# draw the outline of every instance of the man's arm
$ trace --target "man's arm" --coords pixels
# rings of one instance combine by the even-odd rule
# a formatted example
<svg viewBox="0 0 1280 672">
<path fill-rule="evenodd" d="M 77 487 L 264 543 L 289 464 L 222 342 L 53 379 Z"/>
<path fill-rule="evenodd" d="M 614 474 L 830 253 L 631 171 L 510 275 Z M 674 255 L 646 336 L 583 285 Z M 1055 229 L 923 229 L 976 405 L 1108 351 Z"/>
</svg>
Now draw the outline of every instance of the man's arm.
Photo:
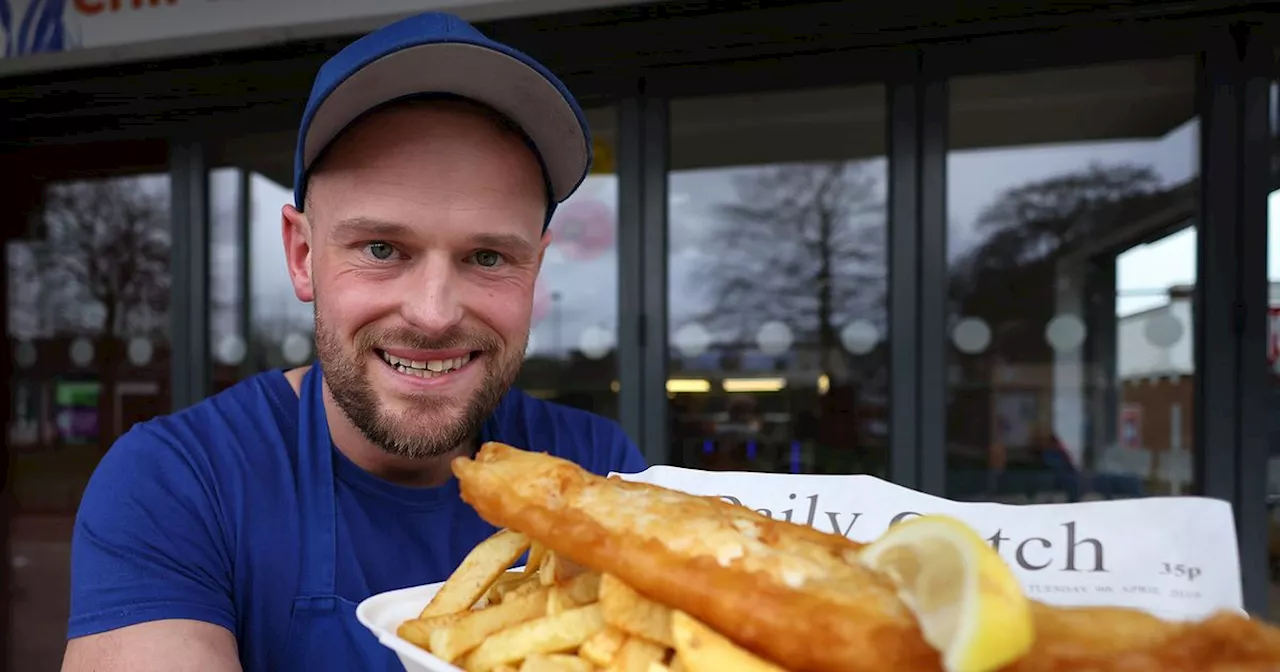
<svg viewBox="0 0 1280 672">
<path fill-rule="evenodd" d="M 68 643 L 62 668 L 62 672 L 241 672 L 234 636 L 223 627 L 200 621 L 172 619 L 143 623 L 74 639 Z"/>
<path fill-rule="evenodd" d="M 72 541 L 71 586 L 71 614 L 63 670 L 69 672 L 162 671 L 209 670 L 213 672 L 240 671 L 236 640 L 233 589 L 225 521 L 213 494 L 219 491 L 207 453 L 201 452 L 196 436 L 179 440 L 166 431 L 140 424 L 120 438 L 102 459 L 86 487 L 77 516 Z"/>
</svg>

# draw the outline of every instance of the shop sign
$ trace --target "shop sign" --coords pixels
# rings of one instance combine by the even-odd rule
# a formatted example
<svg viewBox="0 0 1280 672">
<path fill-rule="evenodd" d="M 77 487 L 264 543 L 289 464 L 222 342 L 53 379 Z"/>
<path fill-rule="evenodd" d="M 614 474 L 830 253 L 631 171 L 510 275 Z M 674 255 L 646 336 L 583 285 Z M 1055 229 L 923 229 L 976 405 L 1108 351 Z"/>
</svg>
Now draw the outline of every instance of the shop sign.
<svg viewBox="0 0 1280 672">
<path fill-rule="evenodd" d="M 66 66 L 35 57 L 66 52 L 97 50 L 91 64 L 142 58 L 125 48 L 149 43 L 145 58 L 154 58 L 361 32 L 391 20 L 414 13 L 433 10 L 450 11 L 475 21 L 630 3 L 614 0 L 385 0 L 370 2 L 345 0 L 0 0 L 0 74 Z M 204 38 L 219 38 L 215 43 Z"/>
</svg>

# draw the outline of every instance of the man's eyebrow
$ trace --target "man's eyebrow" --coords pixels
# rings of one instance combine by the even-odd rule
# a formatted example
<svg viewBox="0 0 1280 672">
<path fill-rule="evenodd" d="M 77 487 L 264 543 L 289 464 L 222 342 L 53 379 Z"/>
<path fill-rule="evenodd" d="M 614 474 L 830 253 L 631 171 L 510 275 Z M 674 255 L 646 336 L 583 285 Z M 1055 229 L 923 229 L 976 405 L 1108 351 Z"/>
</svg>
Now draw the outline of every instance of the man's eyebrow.
<svg viewBox="0 0 1280 672">
<path fill-rule="evenodd" d="M 340 220 L 332 229 L 332 236 L 340 239 L 362 237 L 387 238 L 400 238 L 409 234 L 411 228 L 406 225 L 398 222 L 361 217 Z"/>
<path fill-rule="evenodd" d="M 481 248 L 493 248 L 500 251 L 507 250 L 519 253 L 531 253 L 536 247 L 523 237 L 512 234 L 475 234 L 470 237 L 470 241 L 473 246 Z"/>
<path fill-rule="evenodd" d="M 356 217 L 338 221 L 332 229 L 332 236 L 339 239 L 372 238 L 403 239 L 413 235 L 412 227 L 399 222 L 363 217 Z M 474 248 L 490 248 L 518 253 L 532 253 L 535 249 L 535 245 L 519 235 L 509 234 L 478 233 L 469 236 L 468 243 Z"/>
</svg>

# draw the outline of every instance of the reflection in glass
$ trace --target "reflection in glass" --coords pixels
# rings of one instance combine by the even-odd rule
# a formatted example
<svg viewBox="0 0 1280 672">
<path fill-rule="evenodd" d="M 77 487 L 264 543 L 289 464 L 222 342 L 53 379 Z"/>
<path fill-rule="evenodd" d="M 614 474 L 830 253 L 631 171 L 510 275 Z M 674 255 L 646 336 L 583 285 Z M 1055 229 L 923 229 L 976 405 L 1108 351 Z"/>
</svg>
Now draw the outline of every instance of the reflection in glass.
<svg viewBox="0 0 1280 672">
<path fill-rule="evenodd" d="M 1067 501 L 1187 493 L 1193 485 L 1192 420 L 1194 377 L 1191 300 L 1195 279 L 1199 125 L 1194 100 L 1195 64 L 1190 58 L 960 79 L 951 84 L 950 153 L 948 157 L 949 327 L 947 496 L 954 498 L 1016 502 Z"/>
<path fill-rule="evenodd" d="M 587 116 L 595 142 L 596 160 L 592 172 L 569 200 L 559 206 L 549 228 L 552 237 L 537 281 L 526 360 L 516 386 L 534 395 L 610 417 L 617 417 L 617 356 L 618 256 L 617 239 L 618 205 L 617 177 L 613 160 L 616 138 L 616 108 L 589 109 Z"/>
<path fill-rule="evenodd" d="M 671 105 L 669 336 L 670 463 L 704 469 L 883 474 L 887 463 L 886 408 L 886 177 L 883 88 L 873 86 L 749 96 L 678 100 Z"/>
<path fill-rule="evenodd" d="M 136 422 L 169 411 L 170 202 L 167 174 L 23 183 L 32 190 L 14 201 L 32 204 L 30 212 L 8 212 L 36 223 L 25 237 L 9 242 L 7 251 L 9 345 L 14 364 L 11 419 L 8 427 L 11 567 L 12 585 L 7 604 L 13 614 L 9 663 L 16 669 L 58 669 L 65 640 L 69 589 L 70 535 L 83 488 L 106 449 Z"/>
<path fill-rule="evenodd" d="M 293 132 L 249 135 L 222 144 L 213 152 L 210 185 L 212 314 L 210 340 L 215 386 L 220 390 L 249 375 L 270 369 L 289 368 L 310 363 L 314 350 L 314 306 L 297 301 L 286 267 L 280 233 L 280 208 L 293 200 L 291 166 Z M 617 183 L 613 168 L 615 109 L 605 108 L 587 111 L 597 147 L 594 171 L 569 200 L 559 206 L 550 227 L 553 239 L 545 256 L 536 289 L 527 358 L 517 385 L 532 394 L 608 416 L 616 416 L 617 228 Z"/>
<path fill-rule="evenodd" d="M 294 294 L 285 262 L 280 229 L 282 205 L 292 202 L 292 152 L 297 132 L 283 131 L 240 136 L 215 145 L 210 157 L 209 200 L 211 249 L 210 272 L 211 319 L 209 345 L 215 391 L 226 388 L 245 377 L 266 370 L 292 367 L 309 362 L 314 326 L 312 305 L 299 302 Z"/>
<path fill-rule="evenodd" d="M 242 218 L 245 212 L 243 198 L 247 196 L 247 186 L 243 181 L 247 173 L 235 168 L 217 168 L 209 172 L 210 233 L 209 339 L 214 393 L 232 385 L 240 379 L 240 366 L 244 363 L 247 352 L 244 342 L 244 289 L 239 275 L 244 253 Z"/>
<path fill-rule="evenodd" d="M 246 338 L 249 364 L 246 375 L 272 369 L 291 368 L 309 363 L 314 336 L 314 314 L 312 304 L 302 303 L 296 297 L 287 268 L 281 236 L 281 207 L 293 201 L 293 182 L 284 174 L 251 172 L 247 182 L 250 223 L 248 262 L 250 316 Z"/>
</svg>

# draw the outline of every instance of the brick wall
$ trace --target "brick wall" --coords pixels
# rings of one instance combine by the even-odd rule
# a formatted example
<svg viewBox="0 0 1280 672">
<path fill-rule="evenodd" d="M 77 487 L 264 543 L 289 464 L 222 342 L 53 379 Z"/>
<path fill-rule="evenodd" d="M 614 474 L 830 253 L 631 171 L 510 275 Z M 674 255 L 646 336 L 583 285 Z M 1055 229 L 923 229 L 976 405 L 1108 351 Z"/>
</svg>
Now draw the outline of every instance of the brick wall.
<svg viewBox="0 0 1280 672">
<path fill-rule="evenodd" d="M 1135 379 L 1123 382 L 1121 388 L 1121 408 L 1129 407 L 1140 409 L 1141 419 L 1137 438 L 1139 446 L 1154 451 L 1166 450 L 1175 445 L 1184 450 L 1191 450 L 1193 446 L 1194 377 L 1190 375 L 1172 376 Z M 1174 443 L 1174 422 L 1177 422 L 1178 444 Z M 1175 406 L 1180 409 L 1180 418 L 1174 420 Z"/>
</svg>

